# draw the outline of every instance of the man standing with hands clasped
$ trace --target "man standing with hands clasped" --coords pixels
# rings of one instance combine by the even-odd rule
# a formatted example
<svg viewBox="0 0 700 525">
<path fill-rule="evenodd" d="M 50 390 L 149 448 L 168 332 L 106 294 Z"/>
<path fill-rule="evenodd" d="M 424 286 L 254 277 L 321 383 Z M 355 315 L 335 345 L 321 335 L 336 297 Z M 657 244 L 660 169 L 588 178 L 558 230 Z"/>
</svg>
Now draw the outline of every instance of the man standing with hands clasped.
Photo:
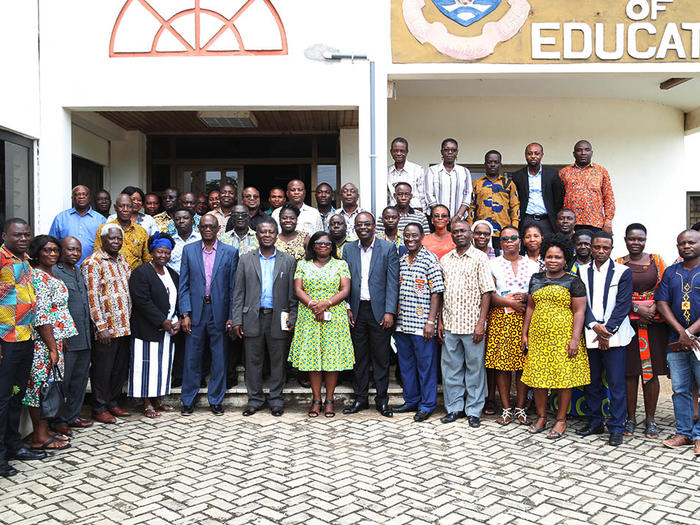
<svg viewBox="0 0 700 525">
<path fill-rule="evenodd" d="M 248 396 L 248 404 L 243 416 L 251 416 L 261 409 L 265 401 L 263 390 L 263 367 L 266 344 L 269 352 L 270 364 L 270 387 L 269 402 L 272 416 L 282 416 L 284 409 L 283 389 L 285 380 L 285 350 L 289 341 L 290 329 L 295 325 L 297 298 L 294 289 L 294 275 L 296 262 L 293 256 L 276 250 L 277 226 L 273 219 L 267 217 L 259 221 L 256 232 L 259 248 L 240 257 L 236 278 L 232 310 L 233 334 L 245 342 L 245 379 Z"/>
</svg>

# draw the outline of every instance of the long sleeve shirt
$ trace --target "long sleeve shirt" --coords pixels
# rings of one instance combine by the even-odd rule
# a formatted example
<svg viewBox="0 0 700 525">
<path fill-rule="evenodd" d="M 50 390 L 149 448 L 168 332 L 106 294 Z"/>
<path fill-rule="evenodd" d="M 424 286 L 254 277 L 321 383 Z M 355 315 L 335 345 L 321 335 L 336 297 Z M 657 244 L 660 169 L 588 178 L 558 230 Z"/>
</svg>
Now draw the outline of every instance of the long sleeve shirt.
<svg viewBox="0 0 700 525">
<path fill-rule="evenodd" d="M 452 217 L 456 215 L 460 207 L 464 206 L 468 208 L 471 202 L 471 196 L 472 186 L 471 175 L 468 169 L 462 166 L 455 164 L 452 171 L 447 171 L 443 163 L 429 167 L 426 171 L 425 178 L 425 198 L 427 207 L 432 208 L 439 204 L 447 206 Z"/>
<path fill-rule="evenodd" d="M 612 225 L 615 212 L 615 201 L 610 176 L 607 170 L 601 166 L 592 163 L 584 168 L 580 168 L 574 164 L 560 170 L 559 175 L 565 187 L 564 208 L 572 209 L 576 215 L 576 224 L 592 226 L 599 228 Z"/>
</svg>

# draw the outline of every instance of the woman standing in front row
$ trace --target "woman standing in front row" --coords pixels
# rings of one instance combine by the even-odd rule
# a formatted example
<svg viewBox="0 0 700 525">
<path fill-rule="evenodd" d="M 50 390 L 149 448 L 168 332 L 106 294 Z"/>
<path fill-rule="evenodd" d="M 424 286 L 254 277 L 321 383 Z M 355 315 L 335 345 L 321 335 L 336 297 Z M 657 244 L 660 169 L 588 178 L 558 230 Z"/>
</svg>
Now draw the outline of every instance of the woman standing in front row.
<svg viewBox="0 0 700 525">
<path fill-rule="evenodd" d="M 538 419 L 528 428 L 531 433 L 539 433 L 546 429 L 547 389 L 558 389 L 559 401 L 555 424 L 547 435 L 547 439 L 557 439 L 563 436 L 566 430 L 566 415 L 574 387 L 590 384 L 590 368 L 584 340 L 582 334 L 587 300 L 585 287 L 580 278 L 565 272 L 566 263 L 573 257 L 573 246 L 570 240 L 562 234 L 557 233 L 545 239 L 541 245 L 546 271 L 534 274 L 530 280 L 528 304 L 523 323 L 522 342 L 526 357 L 522 378 L 523 383 L 533 388 Z"/>
<path fill-rule="evenodd" d="M 133 306 L 131 320 L 131 362 L 128 392 L 129 397 L 142 398 L 144 415 L 149 418 L 159 417 L 159 411 L 173 411 L 172 406 L 162 403 L 161 397 L 169 394 L 174 347 L 171 336 L 178 332 L 180 323 L 175 313 L 177 303 L 178 275 L 171 269 L 166 266 L 169 261 L 174 242 L 170 235 L 157 232 L 149 238 L 148 248 L 153 260 L 135 268 L 129 280 L 129 287 Z"/>
</svg>

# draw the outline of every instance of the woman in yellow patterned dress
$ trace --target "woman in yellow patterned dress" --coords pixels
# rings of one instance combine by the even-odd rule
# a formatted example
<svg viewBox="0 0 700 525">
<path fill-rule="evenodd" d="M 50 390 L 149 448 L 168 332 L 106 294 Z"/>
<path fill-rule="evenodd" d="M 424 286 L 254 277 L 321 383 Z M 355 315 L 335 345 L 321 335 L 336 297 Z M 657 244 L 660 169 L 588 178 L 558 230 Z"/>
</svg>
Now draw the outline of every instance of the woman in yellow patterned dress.
<svg viewBox="0 0 700 525">
<path fill-rule="evenodd" d="M 354 353 L 349 328 L 346 299 L 350 291 L 350 273 L 346 262 L 337 258 L 335 244 L 326 232 L 316 232 L 311 238 L 307 248 L 305 260 L 298 263 L 295 275 L 295 291 L 299 299 L 298 314 L 289 359 L 293 366 L 301 371 L 308 371 L 313 395 L 312 405 L 308 413 L 309 417 L 317 417 L 323 404 L 325 417 L 335 416 L 333 398 L 339 371 L 352 369 L 354 364 Z M 326 395 L 325 404 L 321 400 L 321 385 L 324 372 Z"/>
<path fill-rule="evenodd" d="M 546 271 L 534 274 L 530 282 L 528 304 L 523 324 L 522 342 L 526 357 L 522 378 L 522 382 L 533 388 L 538 418 L 528 429 L 532 434 L 544 431 L 547 422 L 546 411 L 548 389 L 558 389 L 559 401 L 555 423 L 546 438 L 559 439 L 566 430 L 566 417 L 572 394 L 572 388 L 590 383 L 589 362 L 582 334 L 586 304 L 585 286 L 579 277 L 571 275 L 565 271 L 566 262 L 573 257 L 573 245 L 567 237 L 558 233 L 544 240 L 540 250 L 544 257 Z"/>
</svg>

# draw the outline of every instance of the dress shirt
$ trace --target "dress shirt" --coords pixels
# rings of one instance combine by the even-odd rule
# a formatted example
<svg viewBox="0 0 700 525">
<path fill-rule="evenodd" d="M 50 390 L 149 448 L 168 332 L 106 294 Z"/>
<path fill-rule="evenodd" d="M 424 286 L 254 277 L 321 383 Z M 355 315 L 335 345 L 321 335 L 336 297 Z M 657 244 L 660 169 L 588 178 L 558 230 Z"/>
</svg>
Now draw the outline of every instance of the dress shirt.
<svg viewBox="0 0 700 525">
<path fill-rule="evenodd" d="M 415 222 L 421 225 L 425 236 L 430 233 L 430 229 L 427 217 L 423 212 L 415 210 L 409 206 L 407 213 L 402 215 L 400 210 L 399 212 L 399 221 L 397 227 L 398 232 L 402 234 L 406 226 L 411 222 Z M 384 233 L 384 226 L 381 220 L 376 224 L 376 233 Z"/>
<path fill-rule="evenodd" d="M 26 260 L 18 257 L 7 249 L 4 244 L 0 248 L 0 340 L 7 342 L 20 342 L 29 340 L 33 334 L 33 325 L 36 306 L 36 297 L 33 284 L 32 268 Z"/>
<path fill-rule="evenodd" d="M 202 242 L 202 251 L 203 263 L 205 274 L 205 296 L 211 296 L 211 282 L 213 273 L 213 269 L 217 251 L 218 245 L 218 241 L 215 241 L 211 249 L 211 251 L 207 251 L 206 246 Z"/>
<path fill-rule="evenodd" d="M 607 225 L 611 225 L 615 212 L 615 201 L 611 181 L 608 171 L 601 166 L 592 163 L 585 168 L 580 168 L 574 164 L 566 167 L 559 171 L 559 175 L 565 187 L 565 194 L 563 207 L 571 209 L 576 213 L 576 225 L 586 225 L 601 228 Z"/>
<path fill-rule="evenodd" d="M 122 246 L 120 253 L 129 265 L 131 271 L 145 262 L 149 262 L 152 258 L 148 249 L 148 235 L 143 227 L 131 222 L 127 228 L 122 228 L 124 232 Z M 102 249 L 101 236 L 103 224 L 98 229 L 96 234 L 94 248 L 95 252 Z M 119 224 L 117 219 L 104 223 L 107 224 L 113 223 Z"/>
<path fill-rule="evenodd" d="M 101 249 L 97 249 L 94 253 L 87 258 L 81 266 L 82 274 L 87 287 L 90 313 L 91 319 L 96 331 L 109 330 L 111 338 L 126 336 L 130 335 L 131 298 L 129 292 L 128 283 L 131 272 L 130 267 L 121 253 L 114 259 Z"/>
<path fill-rule="evenodd" d="M 218 224 L 219 225 L 218 236 L 221 236 L 226 233 L 226 227 L 229 220 L 232 214 L 232 208 L 228 214 L 223 214 L 221 207 L 216 209 L 208 212 L 207 214 L 211 215 L 217 218 Z"/>
<path fill-rule="evenodd" d="M 395 187 L 399 182 L 404 182 L 411 185 L 413 195 L 410 204 L 411 208 L 426 209 L 424 179 L 425 181 L 425 171 L 420 165 L 406 161 L 402 169 L 397 171 L 395 164 L 389 165 L 387 178 L 388 192 L 388 204 L 393 206 L 397 203 L 394 197 Z"/>
<path fill-rule="evenodd" d="M 529 215 L 547 215 L 547 210 L 544 202 L 542 186 L 542 175 L 543 169 L 541 163 L 538 171 L 534 176 L 527 170 L 529 191 L 528 194 L 528 204 L 525 213 Z"/>
<path fill-rule="evenodd" d="M 472 200 L 469 212 L 468 220 L 470 225 L 479 220 L 486 220 L 492 227 L 492 237 L 500 237 L 500 231 L 507 226 L 518 227 L 520 219 L 520 205 L 516 185 L 502 175 L 493 181 L 485 176 L 473 182 Z"/>
<path fill-rule="evenodd" d="M 63 263 L 59 263 L 52 268 L 52 274 L 57 278 L 63 281 L 69 291 L 68 308 L 78 333 L 75 335 L 65 340 L 66 351 L 75 351 L 91 349 L 90 324 L 90 313 L 87 288 L 85 282 L 80 273 L 79 269 L 72 270 L 67 268 Z"/>
<path fill-rule="evenodd" d="M 84 215 L 80 215 L 75 208 L 71 208 L 60 213 L 54 219 L 50 228 L 49 234 L 55 237 L 59 240 L 71 236 L 77 238 L 81 243 L 81 256 L 78 265 L 88 256 L 93 252 L 96 232 L 100 225 L 106 222 L 104 216 L 96 211 L 91 206 Z"/>
<path fill-rule="evenodd" d="M 331 206 L 328 212 L 324 214 L 319 211 L 322 223 L 322 227 L 323 231 L 328 232 L 328 221 L 332 215 L 336 214 L 337 213 L 336 209 L 332 206 Z"/>
<path fill-rule="evenodd" d="M 473 333 L 480 315 L 482 294 L 496 291 L 490 269 L 488 256 L 471 245 L 461 257 L 455 249 L 444 256 L 440 261 L 444 279 L 445 287 L 443 307 L 443 321 L 445 329 L 455 334 L 469 334 Z"/>
<path fill-rule="evenodd" d="M 149 237 L 155 233 L 156 231 L 160 231 L 160 227 L 153 217 L 142 212 L 138 212 L 136 219 L 132 219 L 132 221 L 145 229 Z M 112 214 L 107 218 L 107 222 L 114 221 L 118 218 L 116 214 Z M 171 220 L 174 233 L 174 222 Z M 167 233 L 170 233 L 169 229 Z"/>
<path fill-rule="evenodd" d="M 349 240 L 353 241 L 358 239 L 355 230 L 355 220 L 356 216 L 366 211 L 358 206 L 352 213 L 348 213 L 341 207 L 336 213 L 342 217 L 343 217 L 346 223 L 347 229 L 346 233 Z"/>
<path fill-rule="evenodd" d="M 244 237 L 239 237 L 235 230 L 231 230 L 220 236 L 218 240 L 235 248 L 239 251 L 239 256 L 250 252 L 256 250 L 259 246 L 256 234 L 250 227 L 247 233 Z"/>
<path fill-rule="evenodd" d="M 431 208 L 439 204 L 444 205 L 448 207 L 451 215 L 454 217 L 461 206 L 469 207 L 471 203 L 471 198 L 472 182 L 470 173 L 468 169 L 455 163 L 452 171 L 448 172 L 442 163 L 427 168 L 425 179 L 425 191 L 427 208 Z"/>
<path fill-rule="evenodd" d="M 277 251 L 276 248 L 270 257 L 264 257 L 260 251 L 259 253 L 259 257 L 261 268 L 261 293 L 260 308 L 273 308 L 273 292 L 274 272 L 274 268 Z"/>
<path fill-rule="evenodd" d="M 167 226 L 167 233 L 173 237 L 177 235 L 177 230 L 175 224 L 172 219 Z M 193 216 L 193 230 L 198 232 L 198 226 L 201 219 L 200 215 L 195 213 Z"/>
<path fill-rule="evenodd" d="M 396 326 L 396 330 L 405 334 L 422 335 L 425 324 L 429 319 L 431 295 L 444 292 L 444 284 L 441 269 L 437 257 L 423 246 L 412 262 L 409 262 L 409 253 L 403 255 L 400 260 L 399 289 L 399 307 Z"/>
<path fill-rule="evenodd" d="M 193 229 L 189 236 L 185 240 L 178 234 L 174 235 L 173 238 L 175 244 L 171 252 L 170 262 L 166 265 L 174 270 L 179 276 L 183 250 L 185 245 L 201 240 L 201 235 Z"/>
<path fill-rule="evenodd" d="M 359 243 L 361 263 L 361 275 L 360 298 L 361 301 L 367 301 L 371 300 L 371 296 L 369 286 L 369 274 L 375 238 L 373 238 L 372 243 L 366 250 L 360 241 Z"/>
<path fill-rule="evenodd" d="M 592 314 L 598 322 L 605 324 L 605 310 L 603 302 L 605 290 L 605 283 L 607 276 L 609 265 L 613 263 L 609 260 L 599 268 L 593 260 L 591 263 L 591 267 L 593 271 L 593 289 L 591 294 L 592 298 L 592 303 L 590 306 Z"/>
<path fill-rule="evenodd" d="M 317 209 L 310 206 L 304 203 L 300 210 L 300 214 L 297 220 L 297 231 L 305 231 L 310 236 L 319 231 L 323 230 L 323 226 L 320 214 Z M 281 208 L 275 209 L 272 214 L 272 218 L 276 221 L 280 228 L 279 217 Z"/>
</svg>

